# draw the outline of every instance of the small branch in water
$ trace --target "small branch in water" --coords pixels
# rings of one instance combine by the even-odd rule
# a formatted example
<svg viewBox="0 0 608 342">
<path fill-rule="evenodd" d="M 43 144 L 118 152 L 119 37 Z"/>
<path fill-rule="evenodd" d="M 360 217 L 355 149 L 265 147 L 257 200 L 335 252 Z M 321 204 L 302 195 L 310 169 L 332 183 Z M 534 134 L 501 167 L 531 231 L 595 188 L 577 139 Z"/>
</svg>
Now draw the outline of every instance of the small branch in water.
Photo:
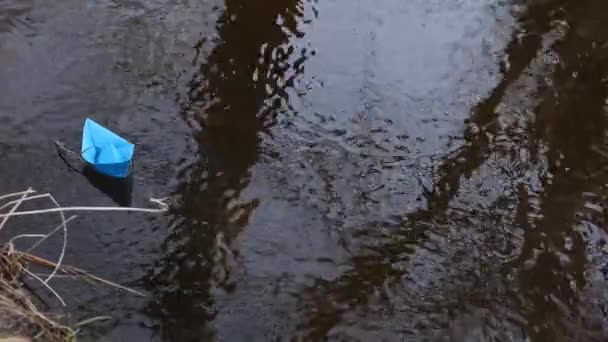
<svg viewBox="0 0 608 342">
<path fill-rule="evenodd" d="M 0 214 L 0 218 L 7 218 L 15 216 L 19 216 L 43 214 L 49 213 L 73 211 L 120 211 L 133 212 L 156 213 L 160 213 L 168 211 L 168 205 L 161 200 L 152 198 L 151 197 L 150 201 L 162 207 L 157 209 L 149 208 L 127 207 L 102 207 L 86 206 L 64 207 L 26 211 L 20 211 L 4 214 Z"/>
<path fill-rule="evenodd" d="M 23 201 L 25 200 L 28 195 L 28 194 L 32 192 L 32 188 L 29 188 L 29 189 L 21 193 L 21 197 L 10 210 L 9 214 L 11 214 L 15 212 Z M 3 218 L 3 219 L 0 223 L 0 230 L 2 230 L 2 229 L 8 220 L 10 216 L 7 216 Z M 8 196 L 12 196 L 10 193 Z"/>
<path fill-rule="evenodd" d="M 128 292 L 144 297 L 146 296 L 145 294 L 136 290 L 130 288 L 110 281 L 99 277 L 81 269 L 72 266 L 60 265 L 58 269 L 67 275 L 74 275 L 84 277 Z M 20 252 L 16 251 L 15 253 L 22 257 L 26 260 L 36 264 L 40 266 L 47 267 L 57 267 L 57 264 L 37 256 L 28 253 Z"/>
<path fill-rule="evenodd" d="M 31 277 L 37 280 L 53 294 L 60 302 L 63 306 L 67 306 L 65 302 L 59 294 L 46 282 L 36 275 L 32 273 L 32 272 L 25 268 L 23 268 L 23 271 Z"/>
<path fill-rule="evenodd" d="M 11 193 L 0 196 L 0 213 L 0 229 L 2 229 L 11 217 L 51 213 L 59 213 L 61 217 L 61 223 L 46 234 L 31 234 L 25 233 L 16 235 L 6 242 L 0 252 L 0 311 L 19 321 L 24 320 L 38 328 L 40 332 L 34 339 L 41 338 L 48 340 L 58 341 L 73 340 L 80 328 L 97 321 L 111 319 L 108 315 L 86 319 L 76 324 L 76 331 L 43 315 L 32 302 L 30 296 L 36 294 L 33 289 L 26 290 L 22 288 L 24 284 L 22 278 L 26 277 L 31 278 L 39 282 L 56 297 L 63 307 L 66 303 L 56 290 L 49 285 L 50 280 L 62 277 L 70 277 L 84 280 L 91 283 L 100 283 L 141 296 L 147 296 L 143 293 L 99 277 L 81 269 L 63 264 L 67 246 L 67 224 L 74 219 L 75 215 L 66 218 L 65 211 L 124 211 L 154 213 L 161 213 L 167 211 L 169 206 L 166 202 L 166 198 L 158 199 L 153 197 L 149 200 L 159 208 L 107 207 L 77 206 L 73 207 L 62 207 L 51 194 L 36 194 L 35 190 L 30 188 L 25 191 Z M 60 230 L 63 230 L 63 241 L 60 253 L 56 263 L 29 253 L 34 250 Z M 17 211 L 24 202 L 38 199 L 47 199 L 53 202 L 54 207 L 39 210 Z M 33 238 L 37 240 L 25 253 L 14 249 L 14 243 L 17 239 Z M 36 265 L 53 270 L 48 274 L 34 273 L 27 265 Z"/>
<path fill-rule="evenodd" d="M 75 324 L 75 327 L 81 327 L 88 324 L 98 321 L 103 320 L 109 320 L 113 318 L 110 316 L 96 316 L 98 317 L 94 317 L 87 319 L 83 320 Z"/>
<path fill-rule="evenodd" d="M 3 200 L 7 198 L 19 196 L 26 195 L 37 192 L 31 188 L 27 189 L 29 190 L 19 192 L 11 193 L 0 196 L 0 200 Z"/>
</svg>

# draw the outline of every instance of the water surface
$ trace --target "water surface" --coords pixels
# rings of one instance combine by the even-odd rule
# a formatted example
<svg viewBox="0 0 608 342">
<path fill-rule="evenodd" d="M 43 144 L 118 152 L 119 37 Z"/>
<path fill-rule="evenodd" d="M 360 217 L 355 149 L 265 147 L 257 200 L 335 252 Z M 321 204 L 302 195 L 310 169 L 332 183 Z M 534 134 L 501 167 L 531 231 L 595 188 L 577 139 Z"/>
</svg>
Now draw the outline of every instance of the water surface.
<svg viewBox="0 0 608 342">
<path fill-rule="evenodd" d="M 600 1 L 441 1 L 301 0 L 149 1 L 30 1 L 0 0 L 0 169 L 2 193 L 31 187 L 52 193 L 64 204 L 117 205 L 105 186 L 69 169 L 55 151 L 53 140 L 59 139 L 77 148 L 83 119 L 89 115 L 133 141 L 137 145 L 131 204 L 145 207 L 148 197 L 171 196 L 172 206 L 168 215 L 153 217 L 136 214 L 85 214 L 70 228 L 67 262 L 149 293 L 144 299 L 105 288 L 92 289 L 70 280 L 56 279 L 53 285 L 64 293 L 76 318 L 111 313 L 114 319 L 84 331 L 84 340 L 224 341 L 601 341 L 606 339 L 605 212 L 607 189 L 606 115 L 608 68 L 608 32 L 603 26 L 607 6 Z M 21 221 L 19 228 L 41 229 L 43 221 Z M 44 251 L 53 257 L 60 240 Z"/>
</svg>

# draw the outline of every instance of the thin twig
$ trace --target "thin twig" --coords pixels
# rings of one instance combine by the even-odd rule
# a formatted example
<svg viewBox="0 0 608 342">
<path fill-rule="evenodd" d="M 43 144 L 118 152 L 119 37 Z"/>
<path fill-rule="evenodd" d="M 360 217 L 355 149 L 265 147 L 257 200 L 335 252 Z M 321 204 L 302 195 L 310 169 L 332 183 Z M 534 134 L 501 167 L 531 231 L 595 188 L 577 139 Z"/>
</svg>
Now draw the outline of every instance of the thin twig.
<svg viewBox="0 0 608 342">
<path fill-rule="evenodd" d="M 39 194 L 41 195 L 30 196 L 23 199 L 18 200 L 14 200 L 6 203 L 0 207 L 0 211 L 10 206 L 19 202 L 31 201 L 32 200 L 49 197 L 49 194 Z"/>
<path fill-rule="evenodd" d="M 55 141 L 56 146 L 65 152 L 70 154 L 81 159 L 82 159 L 81 155 L 73 151 L 68 148 L 62 143 L 58 142 L 60 141 Z"/>
<path fill-rule="evenodd" d="M 30 271 L 25 268 L 22 270 L 30 276 L 37 280 L 45 286 L 50 292 L 54 294 L 64 307 L 66 304 L 59 294 L 49 285 L 43 280 Z"/>
<path fill-rule="evenodd" d="M 71 162 L 66 158 L 66 153 L 62 153 L 62 152 L 66 152 L 73 157 L 77 159 L 81 162 L 87 162 L 83 160 L 82 156 L 73 151 L 72 151 L 66 147 L 61 143 L 58 142 L 58 141 L 54 141 L 58 149 L 58 153 L 59 157 L 63 160 L 67 167 L 71 170 L 78 173 L 82 173 L 82 170 L 80 170 L 73 166 Z"/>
<path fill-rule="evenodd" d="M 13 313 L 39 325 L 41 332 L 37 335 L 41 336 L 50 333 L 66 334 L 66 336 L 73 336 L 74 331 L 71 329 L 52 320 L 41 313 L 32 302 L 28 296 L 24 292 L 8 283 L 5 279 L 0 278 L 0 287 L 2 290 L 0 293 L 0 305 L 3 309 Z"/>
<path fill-rule="evenodd" d="M 110 320 L 113 318 L 110 316 L 96 316 L 98 317 L 94 317 L 87 319 L 83 320 L 75 324 L 75 327 L 81 327 L 97 321 L 104 320 Z"/>
<path fill-rule="evenodd" d="M 30 252 L 42 243 L 47 239 L 51 237 L 54 234 L 60 229 L 62 228 L 64 223 L 62 222 L 63 223 L 59 225 L 52 230 L 52 231 L 45 235 L 44 234 L 42 238 L 29 248 L 26 252 Z M 69 222 L 77 217 L 78 216 L 74 215 L 66 219 L 65 224 L 69 223 Z"/>
<path fill-rule="evenodd" d="M 56 266 L 50 276 L 45 279 L 45 284 L 47 284 L 57 272 L 63 260 L 67 246 L 67 222 L 63 211 L 61 211 L 60 214 L 62 222 L 61 226 L 63 231 L 63 236 L 62 247 L 60 255 L 57 262 Z M 49 197 L 54 204 L 59 208 L 62 206 L 57 202 L 53 196 L 49 194 Z"/>
<path fill-rule="evenodd" d="M 66 303 L 50 284 L 51 280 L 57 277 L 69 277 L 83 280 L 90 283 L 100 283 L 140 296 L 148 296 L 141 292 L 99 277 L 81 269 L 63 264 L 67 247 L 68 231 L 68 223 L 74 219 L 75 215 L 66 218 L 65 212 L 74 211 L 116 211 L 154 213 L 160 213 L 169 211 L 168 198 L 150 198 L 151 208 L 123 207 L 104 207 L 84 206 L 62 207 L 50 193 L 40 194 L 30 187 L 24 191 L 7 194 L 0 196 L 0 231 L 11 217 L 51 213 L 58 213 L 61 217 L 61 224 L 46 234 L 30 234 L 26 233 L 13 236 L 4 246 L 2 250 L 2 262 L 6 264 L 7 279 L 14 283 L 9 284 L 4 278 L 0 276 L 0 307 L 7 312 L 13 311 L 21 317 L 26 318 L 35 324 L 39 325 L 41 330 L 41 337 L 48 334 L 54 336 L 58 332 L 63 337 L 74 336 L 74 331 L 44 316 L 31 301 L 29 297 L 18 287 L 24 285 L 29 288 L 28 283 L 14 282 L 22 276 L 27 276 L 39 282 L 56 297 L 63 307 Z M 63 242 L 61 251 L 56 262 L 50 261 L 29 253 L 59 231 L 63 229 Z M 55 204 L 52 208 L 24 211 L 19 211 L 24 202 L 42 199 L 47 198 Z M 14 249 L 14 244 L 17 239 L 37 239 L 25 253 Z M 101 320 L 112 319 L 106 315 L 87 319 L 77 323 L 76 327 L 81 327 Z M 31 268 L 26 268 L 28 264 L 34 266 L 41 266 L 53 271 L 47 274 L 41 273 L 34 273 Z M 67 150 L 62 144 L 58 143 L 57 147 Z M 5 295 L 4 291 L 8 291 L 9 296 Z M 34 294 L 38 291 L 28 290 Z"/>
<path fill-rule="evenodd" d="M 47 236 L 48 235 L 40 234 L 21 234 L 16 236 L 15 236 L 9 240 L 9 243 L 13 244 L 15 240 L 23 238 L 43 238 Z"/>
<path fill-rule="evenodd" d="M 1 200 L 12 197 L 20 196 L 25 194 L 26 195 L 31 193 L 35 193 L 36 191 L 30 188 L 28 190 L 19 192 L 11 193 L 0 196 L 0 200 Z"/>
<path fill-rule="evenodd" d="M 16 216 L 35 215 L 40 214 L 60 212 L 75 211 L 119 211 L 134 212 L 157 213 L 161 213 L 167 211 L 168 206 L 160 200 L 156 199 L 150 199 L 151 202 L 158 204 L 162 206 L 162 208 L 156 209 L 147 208 L 127 207 L 89 207 L 85 206 L 71 207 L 62 207 L 46 209 L 26 211 L 8 213 L 6 214 L 0 214 L 0 218 L 4 218 Z"/>
<path fill-rule="evenodd" d="M 77 274 L 104 284 L 138 295 L 143 297 L 147 296 L 145 294 L 136 290 L 130 288 L 110 281 L 99 277 L 92 274 L 86 271 L 72 266 L 62 265 L 60 268 L 61 271 L 67 274 Z M 27 253 L 16 251 L 14 252 L 23 257 L 29 261 L 37 264 L 41 266 L 51 267 L 55 267 L 56 264 L 43 258 Z"/>
<path fill-rule="evenodd" d="M 84 276 L 97 281 L 106 285 L 120 289 L 142 297 L 146 297 L 147 296 L 143 293 L 128 287 L 115 283 L 105 279 L 99 277 L 80 269 L 70 266 L 69 268 L 73 271 L 78 273 Z"/>
<path fill-rule="evenodd" d="M 63 228 L 63 240 L 61 252 L 58 260 L 57 265 L 61 265 L 64 257 L 67 246 L 67 221 L 65 215 L 63 211 L 59 211 L 60 216 L 62 221 L 61 225 L 48 236 L 57 231 L 58 229 Z M 44 194 L 32 196 L 26 198 L 22 198 L 17 201 L 12 201 L 6 204 L 0 208 L 0 210 L 4 209 L 6 206 L 14 203 L 15 205 L 9 214 L 14 213 L 15 209 L 19 205 L 24 201 L 26 201 L 43 198 L 49 198 L 57 208 L 61 207 L 60 205 L 52 195 L 48 193 Z M 47 284 L 57 272 L 58 268 L 55 268 L 51 274 L 45 281 Z M 45 237 L 34 246 L 36 246 L 46 239 Z M 8 220 L 9 215 L 4 220 Z"/>
<path fill-rule="evenodd" d="M 56 278 L 68 278 L 75 279 L 80 278 L 84 278 L 87 276 L 81 275 L 63 274 L 57 274 L 53 277 Z M 38 273 L 34 273 L 38 276 L 41 277 L 47 277 L 51 274 L 49 273 Z"/>
<path fill-rule="evenodd" d="M 25 199 L 28 195 L 32 189 L 30 186 L 21 196 L 20 201 L 17 202 L 11 209 L 8 214 L 10 215 L 11 214 L 15 212 L 20 205 Z M 0 223 L 0 230 L 2 230 L 2 229 L 10 217 L 11 216 L 5 216 L 1 222 Z"/>
</svg>

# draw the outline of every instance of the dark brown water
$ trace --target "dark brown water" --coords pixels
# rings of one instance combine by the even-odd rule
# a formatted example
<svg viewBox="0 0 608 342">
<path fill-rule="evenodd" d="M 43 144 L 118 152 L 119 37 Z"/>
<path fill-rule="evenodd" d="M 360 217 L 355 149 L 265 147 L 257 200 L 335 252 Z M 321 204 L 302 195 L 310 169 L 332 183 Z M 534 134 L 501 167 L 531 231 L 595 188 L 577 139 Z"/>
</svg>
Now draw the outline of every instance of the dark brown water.
<svg viewBox="0 0 608 342">
<path fill-rule="evenodd" d="M 115 205 L 105 186 L 91 183 L 84 175 L 70 171 L 55 152 L 53 140 L 59 139 L 77 147 L 83 121 L 87 114 L 136 143 L 136 164 L 131 204 L 145 206 L 148 197 L 172 196 L 171 213 L 160 218 L 137 214 L 83 214 L 70 230 L 67 262 L 150 294 L 144 299 L 105 288 L 91 288 L 63 278 L 53 282 L 71 305 L 73 320 L 110 313 L 114 319 L 84 330 L 83 340 L 136 341 L 604 341 L 608 339 L 608 255 L 605 214 L 608 192 L 608 10 L 604 1 L 458 1 L 336 0 L 85 1 L 0 0 L 0 193 L 32 187 L 53 193 L 63 204 Z M 42 225 L 15 220 L 12 231 Z"/>
</svg>

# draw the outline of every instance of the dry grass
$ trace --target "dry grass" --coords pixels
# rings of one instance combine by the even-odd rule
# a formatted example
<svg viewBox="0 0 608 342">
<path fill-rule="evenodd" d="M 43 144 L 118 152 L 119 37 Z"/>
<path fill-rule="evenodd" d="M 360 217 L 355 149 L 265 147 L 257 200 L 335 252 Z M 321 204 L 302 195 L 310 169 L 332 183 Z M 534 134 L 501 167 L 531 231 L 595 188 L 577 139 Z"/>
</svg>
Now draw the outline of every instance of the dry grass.
<svg viewBox="0 0 608 342">
<path fill-rule="evenodd" d="M 63 323 L 61 317 L 41 312 L 34 303 L 35 292 L 27 284 L 31 281 L 38 283 L 56 298 L 60 306 L 67 306 L 65 301 L 49 282 L 60 273 L 94 283 L 102 284 L 142 296 L 140 292 L 96 276 L 81 269 L 63 264 L 67 244 L 68 223 L 77 216 L 66 217 L 65 212 L 84 211 L 128 211 L 152 213 L 159 213 L 167 210 L 166 204 L 161 199 L 150 199 L 154 203 L 159 205 L 159 209 L 112 207 L 61 207 L 51 194 L 38 194 L 31 188 L 25 191 L 0 196 L 0 231 L 4 228 L 11 217 L 29 215 L 40 215 L 52 213 L 58 213 L 61 218 L 61 224 L 45 234 L 19 234 L 4 243 L 0 251 L 0 341 L 74 341 L 80 328 L 85 325 L 111 318 L 106 316 L 93 317 L 69 327 Z M 63 240 L 62 247 L 56 262 L 48 260 L 34 254 L 38 247 L 59 231 L 62 232 Z M 54 207 L 40 210 L 24 211 L 18 210 L 23 202 L 45 199 L 53 203 Z M 20 239 L 31 239 L 35 240 L 29 249 L 21 251 L 15 249 L 14 241 Z M 33 266 L 47 268 L 50 273 L 43 277 L 29 269 Z"/>
</svg>

